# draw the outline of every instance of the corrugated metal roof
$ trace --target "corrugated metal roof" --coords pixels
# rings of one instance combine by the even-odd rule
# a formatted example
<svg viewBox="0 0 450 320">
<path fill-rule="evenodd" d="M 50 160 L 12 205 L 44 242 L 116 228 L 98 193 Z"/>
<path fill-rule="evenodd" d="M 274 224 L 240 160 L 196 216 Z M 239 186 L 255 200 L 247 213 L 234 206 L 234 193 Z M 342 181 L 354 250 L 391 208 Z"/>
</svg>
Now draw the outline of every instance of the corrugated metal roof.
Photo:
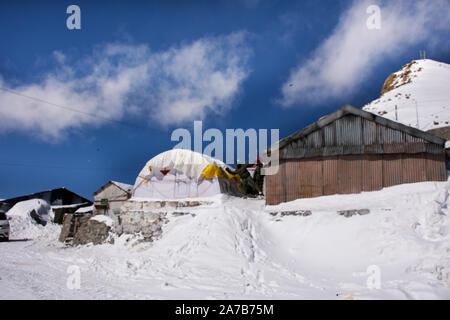
<svg viewBox="0 0 450 320">
<path fill-rule="evenodd" d="M 349 141 L 355 143 L 363 144 L 362 138 L 365 144 L 369 144 L 375 137 L 376 133 L 371 123 L 376 123 L 386 127 L 385 137 L 388 141 L 397 142 L 402 142 L 402 133 L 406 133 L 412 137 L 436 144 L 441 145 L 445 144 L 445 140 L 432 134 L 416 129 L 360 109 L 347 104 L 338 110 L 326 116 L 322 117 L 316 122 L 293 134 L 279 141 L 279 149 L 283 148 L 290 143 L 299 139 L 305 138 L 309 135 L 320 129 L 324 128 L 327 142 L 340 138 L 333 136 L 333 132 L 341 136 L 341 142 Z M 333 123 L 347 115 L 353 115 L 363 119 L 354 121 L 344 120 L 333 125 Z M 361 128 L 365 127 L 368 128 L 372 127 L 372 130 L 363 130 L 373 134 L 362 137 Z M 317 135 L 310 139 L 317 142 L 321 140 Z M 325 127 L 336 125 L 336 130 L 330 127 Z M 348 132 L 353 132 L 355 135 L 349 135 Z M 359 121 L 363 122 L 363 126 L 360 125 Z"/>
<path fill-rule="evenodd" d="M 404 153 L 417 153 L 421 152 L 438 154 L 443 152 L 445 140 L 441 138 L 420 130 L 407 126 L 359 109 L 350 105 L 345 105 L 344 107 L 297 132 L 279 141 L 280 157 L 286 159 L 341 155 L 361 154 Z"/>
</svg>

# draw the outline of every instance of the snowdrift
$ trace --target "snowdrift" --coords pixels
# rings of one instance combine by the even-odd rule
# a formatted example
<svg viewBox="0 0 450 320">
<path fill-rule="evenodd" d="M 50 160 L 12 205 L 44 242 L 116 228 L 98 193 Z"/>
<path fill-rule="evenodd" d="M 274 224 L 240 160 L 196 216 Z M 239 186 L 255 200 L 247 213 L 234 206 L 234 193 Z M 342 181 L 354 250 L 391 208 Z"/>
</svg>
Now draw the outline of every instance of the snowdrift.
<svg viewBox="0 0 450 320">
<path fill-rule="evenodd" d="M 10 250 L 0 245 L 0 268 L 7 290 L 0 290 L 0 297 L 13 297 L 116 299 L 372 299 L 450 299 L 450 203 L 448 182 L 424 182 L 395 186 L 379 191 L 348 195 L 337 195 L 308 199 L 300 199 L 289 203 L 266 207 L 263 200 L 237 198 L 221 195 L 210 198 L 211 204 L 174 211 L 166 210 L 168 223 L 163 226 L 163 237 L 153 243 L 139 243 L 138 238 L 124 235 L 115 239 L 115 244 L 91 245 L 64 249 L 48 246 L 52 241 L 38 241 L 28 244 L 18 243 Z M 83 273 L 83 290 L 66 290 L 67 266 L 78 265 Z M 368 288 L 369 270 L 379 270 L 379 288 Z M 369 209 L 369 214 L 343 217 L 338 210 Z M 311 216 L 281 214 L 300 210 L 311 210 Z"/>
<path fill-rule="evenodd" d="M 32 200 L 23 201 L 16 204 L 7 212 L 7 216 L 11 218 L 10 224 L 11 228 L 11 238 L 13 239 L 24 238 L 31 239 L 39 237 L 47 237 L 48 233 L 58 232 L 56 226 L 52 223 L 54 215 L 50 205 L 45 200 L 39 199 L 30 199 Z"/>
</svg>

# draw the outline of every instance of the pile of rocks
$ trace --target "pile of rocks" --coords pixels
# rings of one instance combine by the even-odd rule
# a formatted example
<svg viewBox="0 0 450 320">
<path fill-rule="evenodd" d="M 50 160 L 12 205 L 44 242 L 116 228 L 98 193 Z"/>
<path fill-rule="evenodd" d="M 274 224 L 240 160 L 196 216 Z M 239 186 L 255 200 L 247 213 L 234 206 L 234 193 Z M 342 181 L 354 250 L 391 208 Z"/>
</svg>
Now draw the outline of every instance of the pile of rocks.
<svg viewBox="0 0 450 320">
<path fill-rule="evenodd" d="M 69 244 L 76 245 L 81 245 L 91 243 L 96 245 L 108 242 L 109 243 L 114 243 L 113 232 L 113 227 L 112 220 L 106 216 L 102 216 L 102 219 L 98 219 L 97 216 L 93 216 L 90 214 L 68 214 L 64 216 L 62 229 L 60 234 L 59 241 Z"/>
<path fill-rule="evenodd" d="M 312 214 L 311 210 L 294 210 L 290 211 L 286 211 L 274 212 L 270 212 L 271 215 L 274 216 L 280 215 L 281 217 L 286 216 L 308 216 Z"/>
<path fill-rule="evenodd" d="M 350 210 L 342 210 L 337 212 L 338 214 L 348 218 L 354 215 L 365 215 L 370 213 L 370 210 L 368 209 L 354 209 Z"/>
</svg>

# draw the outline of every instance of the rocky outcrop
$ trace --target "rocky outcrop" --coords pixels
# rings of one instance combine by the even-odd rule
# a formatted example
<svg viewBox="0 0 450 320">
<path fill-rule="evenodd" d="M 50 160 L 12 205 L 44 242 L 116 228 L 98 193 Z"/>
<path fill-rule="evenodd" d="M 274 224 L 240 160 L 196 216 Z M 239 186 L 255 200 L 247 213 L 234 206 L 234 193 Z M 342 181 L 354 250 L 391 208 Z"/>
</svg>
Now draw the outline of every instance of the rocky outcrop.
<svg viewBox="0 0 450 320">
<path fill-rule="evenodd" d="M 401 70 L 395 73 L 392 73 L 386 80 L 383 85 L 381 92 L 381 96 L 386 93 L 392 90 L 408 83 L 411 83 L 411 79 L 410 75 L 412 71 L 411 68 L 413 65 L 417 63 L 417 62 L 413 60 L 409 63 L 407 65 L 403 66 Z M 420 69 L 416 71 L 421 71 Z"/>
<path fill-rule="evenodd" d="M 408 126 L 412 126 L 424 131 L 449 126 L 450 122 L 448 115 L 448 103 L 450 100 L 450 90 L 448 90 L 448 80 L 450 77 L 450 65 L 445 63 L 428 59 L 414 60 L 404 66 L 399 70 L 389 75 L 382 87 L 380 97 L 365 105 L 362 109 L 367 111 L 401 123 Z"/>
</svg>

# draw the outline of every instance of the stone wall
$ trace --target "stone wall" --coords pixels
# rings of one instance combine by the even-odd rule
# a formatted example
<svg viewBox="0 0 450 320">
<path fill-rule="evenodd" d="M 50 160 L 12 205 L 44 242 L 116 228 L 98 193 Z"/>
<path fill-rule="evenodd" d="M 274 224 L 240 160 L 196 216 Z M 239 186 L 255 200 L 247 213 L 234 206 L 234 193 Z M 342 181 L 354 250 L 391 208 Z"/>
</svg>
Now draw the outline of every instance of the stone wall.
<svg viewBox="0 0 450 320">
<path fill-rule="evenodd" d="M 95 245 L 105 243 L 114 243 L 114 239 L 111 235 L 112 228 L 104 223 L 97 221 L 93 219 L 89 218 L 85 222 L 81 223 L 79 228 L 75 234 L 73 238 L 72 245 L 82 245 L 92 243 Z"/>
<path fill-rule="evenodd" d="M 141 234 L 145 241 L 153 241 L 160 238 L 162 234 L 162 226 L 166 220 L 166 212 L 162 208 L 166 207 L 166 203 L 162 201 L 126 201 L 121 208 L 121 212 L 119 220 L 120 224 L 115 226 L 119 234 Z"/>
<path fill-rule="evenodd" d="M 213 204 L 212 202 L 204 201 L 140 201 L 130 200 L 124 202 L 120 210 L 120 215 L 117 216 L 117 220 L 111 220 L 115 223 L 110 226 L 102 222 L 96 221 L 91 214 L 67 214 L 64 218 L 63 225 L 59 239 L 62 242 L 71 243 L 74 245 L 81 245 L 90 243 L 99 244 L 107 242 L 114 243 L 114 239 L 111 234 L 123 235 L 121 234 L 141 235 L 144 241 L 151 242 L 158 239 L 162 236 L 163 229 L 163 225 L 168 222 L 167 213 L 181 214 L 185 214 L 179 209 Z"/>
<path fill-rule="evenodd" d="M 81 245 L 90 243 L 99 244 L 107 242 L 112 243 L 114 242 L 112 235 L 114 229 L 104 223 L 94 220 L 90 214 L 79 215 L 75 214 L 68 214 L 64 216 L 63 224 L 59 238 L 59 241 L 74 245 Z"/>
<path fill-rule="evenodd" d="M 166 220 L 166 212 L 155 212 L 133 211 L 128 211 L 122 213 L 120 217 L 121 223 L 119 227 L 119 234 L 141 234 L 145 240 L 150 242 L 160 238 L 162 234 L 162 227 Z"/>
<path fill-rule="evenodd" d="M 166 217 L 168 212 L 172 212 L 181 208 L 194 207 L 211 204 L 213 202 L 192 200 L 186 201 L 143 201 L 127 200 L 121 208 L 121 213 L 119 219 L 119 224 L 115 226 L 115 228 L 118 234 L 141 234 L 145 241 L 153 241 L 159 239 L 162 235 L 162 226 L 168 221 Z"/>
</svg>

